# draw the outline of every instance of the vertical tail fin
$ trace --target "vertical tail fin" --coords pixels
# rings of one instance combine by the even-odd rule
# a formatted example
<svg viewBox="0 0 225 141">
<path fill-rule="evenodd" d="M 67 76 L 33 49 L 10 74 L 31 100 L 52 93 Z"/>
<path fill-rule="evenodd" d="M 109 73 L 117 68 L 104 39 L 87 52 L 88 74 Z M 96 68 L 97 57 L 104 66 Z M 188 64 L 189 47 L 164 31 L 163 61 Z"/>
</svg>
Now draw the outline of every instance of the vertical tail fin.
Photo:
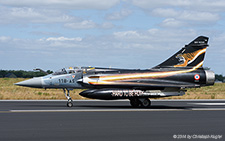
<svg viewBox="0 0 225 141">
<path fill-rule="evenodd" d="M 208 37 L 200 36 L 198 37 L 180 50 L 168 59 L 162 63 L 158 65 L 155 67 L 153 68 L 163 68 L 167 67 L 180 68 L 190 67 L 199 66 L 201 67 L 203 63 L 204 58 L 206 50 L 206 49 L 208 46 Z"/>
</svg>

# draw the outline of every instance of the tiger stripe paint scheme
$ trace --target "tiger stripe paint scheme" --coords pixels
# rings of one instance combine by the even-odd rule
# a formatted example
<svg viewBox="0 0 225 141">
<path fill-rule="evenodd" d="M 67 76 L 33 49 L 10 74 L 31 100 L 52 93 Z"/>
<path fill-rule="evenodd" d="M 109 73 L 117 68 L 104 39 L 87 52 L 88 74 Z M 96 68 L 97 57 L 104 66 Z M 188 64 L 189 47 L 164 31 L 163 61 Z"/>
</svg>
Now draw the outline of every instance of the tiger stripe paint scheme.
<svg viewBox="0 0 225 141">
<path fill-rule="evenodd" d="M 138 87 L 146 89 L 151 89 L 151 85 L 153 87 L 157 86 L 158 87 L 165 87 L 169 86 L 174 87 L 199 87 L 205 84 L 206 80 L 205 72 L 202 67 L 205 54 L 207 46 L 208 38 L 206 37 L 200 36 L 180 50 L 180 51 L 164 62 L 157 66 L 152 69 L 144 70 L 131 70 L 133 71 L 121 70 L 119 69 L 113 72 L 95 72 L 95 74 L 85 75 L 83 77 L 83 83 L 89 84 L 94 87 L 98 88 L 102 86 L 107 87 L 107 85 L 114 87 L 116 86 L 127 87 L 131 87 L 132 86 L 136 88 Z M 196 74 L 200 76 L 201 79 L 197 80 L 194 77 Z M 176 83 L 172 86 L 171 83 Z"/>
<path fill-rule="evenodd" d="M 156 97 L 182 95 L 184 88 L 191 88 L 205 86 L 209 85 L 213 85 L 215 80 L 215 76 L 213 72 L 208 70 L 204 70 L 202 66 L 203 66 L 204 58 L 208 44 L 208 37 L 200 36 L 194 40 L 172 56 L 168 59 L 162 63 L 151 69 L 141 70 L 131 70 L 117 69 L 97 68 L 93 68 L 85 74 L 80 82 L 91 90 L 87 90 L 79 94 L 85 97 L 101 99 L 112 99 L 129 98 L 132 102 L 132 99 L 136 99 L 138 98 L 133 98 L 130 96 L 137 97 L 139 96 L 132 96 L 135 94 L 126 94 L 126 91 L 142 91 L 145 96 L 141 96 L 147 98 Z M 153 90 L 157 90 L 161 91 L 157 96 Z M 119 94 L 114 94 L 117 89 L 122 92 Z"/>
<path fill-rule="evenodd" d="M 130 72 L 132 73 L 118 74 L 115 75 L 111 74 L 101 74 L 101 76 L 92 76 L 94 75 L 88 76 L 83 78 L 83 83 L 86 83 L 94 85 L 100 85 L 121 84 L 131 84 L 130 82 L 131 81 L 133 82 L 132 84 L 134 84 L 134 82 L 132 81 L 136 81 L 139 85 L 142 84 L 140 81 L 141 80 L 146 79 L 144 80 L 153 79 L 168 78 L 173 76 L 177 76 L 176 77 L 180 74 L 192 72 L 195 72 L 193 76 L 193 79 L 195 74 L 199 74 L 203 73 L 201 71 L 195 71 L 201 67 L 203 62 L 200 62 L 198 65 L 190 69 L 179 70 L 171 71 L 166 71 L 150 72 L 138 73 Z M 151 82 L 150 84 L 146 83 L 143 84 L 145 84 L 151 85 Z M 122 71 L 119 72 L 122 73 Z M 179 87 L 179 85 L 176 86 Z"/>
</svg>

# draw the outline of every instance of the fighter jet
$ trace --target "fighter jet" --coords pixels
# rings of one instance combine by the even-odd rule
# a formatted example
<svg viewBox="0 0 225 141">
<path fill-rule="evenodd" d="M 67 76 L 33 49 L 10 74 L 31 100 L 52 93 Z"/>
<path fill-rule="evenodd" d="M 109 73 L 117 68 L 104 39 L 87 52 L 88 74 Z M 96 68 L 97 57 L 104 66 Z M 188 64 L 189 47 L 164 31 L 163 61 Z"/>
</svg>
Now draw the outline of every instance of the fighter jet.
<svg viewBox="0 0 225 141">
<path fill-rule="evenodd" d="M 68 100 L 67 106 L 72 108 L 73 104 L 69 92 L 74 89 L 86 89 L 79 94 L 84 97 L 96 99 L 108 100 L 121 99 L 129 99 L 132 107 L 148 107 L 152 104 L 149 98 L 155 98 L 173 96 L 180 96 L 185 94 L 186 88 L 198 88 L 202 86 L 214 85 L 215 77 L 214 71 L 206 70 L 202 67 L 206 50 L 208 46 L 208 37 L 200 36 L 182 48 L 176 53 L 165 61 L 158 65 L 150 69 L 123 69 L 111 68 L 89 67 L 72 67 L 60 69 L 60 70 L 42 77 L 38 77 L 16 83 L 15 85 L 37 88 L 42 88 L 47 89 L 52 88 L 63 89 L 65 95 Z"/>
</svg>

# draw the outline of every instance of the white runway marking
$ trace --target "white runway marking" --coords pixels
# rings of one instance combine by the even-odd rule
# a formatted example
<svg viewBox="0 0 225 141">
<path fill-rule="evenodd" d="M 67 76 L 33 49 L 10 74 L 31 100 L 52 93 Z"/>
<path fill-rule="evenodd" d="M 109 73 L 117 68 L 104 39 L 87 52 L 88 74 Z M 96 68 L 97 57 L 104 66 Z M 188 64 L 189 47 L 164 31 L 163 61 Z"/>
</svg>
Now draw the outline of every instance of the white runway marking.
<svg viewBox="0 0 225 141">
<path fill-rule="evenodd" d="M 165 111 L 225 111 L 225 108 L 192 108 L 188 109 L 85 109 L 69 110 L 11 110 L 7 112 L 14 113 L 26 113 L 43 112 L 148 112 Z M 4 112 L 6 112 L 5 110 Z"/>
<path fill-rule="evenodd" d="M 207 105 L 214 106 L 212 105 L 218 106 L 222 105 L 220 106 L 225 105 L 225 103 L 189 103 L 187 104 L 198 105 Z"/>
<path fill-rule="evenodd" d="M 15 113 L 24 113 L 29 112 L 27 113 L 34 112 L 145 112 L 150 111 L 148 112 L 153 111 L 185 111 L 182 109 L 79 109 L 75 110 L 10 110 L 10 112 Z"/>
<path fill-rule="evenodd" d="M 225 111 L 225 108 L 192 108 L 193 111 Z"/>
</svg>

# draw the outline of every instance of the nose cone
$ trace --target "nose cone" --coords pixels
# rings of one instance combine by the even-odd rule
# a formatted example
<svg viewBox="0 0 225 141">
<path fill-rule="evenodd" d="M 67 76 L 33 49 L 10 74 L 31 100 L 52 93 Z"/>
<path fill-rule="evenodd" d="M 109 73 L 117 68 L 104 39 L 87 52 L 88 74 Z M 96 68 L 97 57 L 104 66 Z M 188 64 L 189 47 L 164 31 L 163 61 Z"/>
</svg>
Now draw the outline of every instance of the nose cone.
<svg viewBox="0 0 225 141">
<path fill-rule="evenodd" d="M 29 87 L 38 88 L 42 88 L 42 77 L 36 77 L 38 78 L 34 78 L 27 80 L 21 82 L 15 83 L 15 85 Z"/>
</svg>

